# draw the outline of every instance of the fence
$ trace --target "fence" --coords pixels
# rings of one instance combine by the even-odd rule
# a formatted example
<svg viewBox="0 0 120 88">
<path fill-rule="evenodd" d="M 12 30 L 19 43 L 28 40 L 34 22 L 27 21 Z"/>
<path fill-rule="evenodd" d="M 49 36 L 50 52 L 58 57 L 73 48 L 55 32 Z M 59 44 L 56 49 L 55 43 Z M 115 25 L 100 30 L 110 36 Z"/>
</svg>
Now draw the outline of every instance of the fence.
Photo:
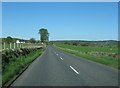
<svg viewBox="0 0 120 88">
<path fill-rule="evenodd" d="M 0 44 L 0 51 L 8 49 L 15 49 L 24 48 L 28 48 L 39 47 L 43 46 L 39 43 L 7 43 L 3 42 L 5 43 Z"/>
</svg>

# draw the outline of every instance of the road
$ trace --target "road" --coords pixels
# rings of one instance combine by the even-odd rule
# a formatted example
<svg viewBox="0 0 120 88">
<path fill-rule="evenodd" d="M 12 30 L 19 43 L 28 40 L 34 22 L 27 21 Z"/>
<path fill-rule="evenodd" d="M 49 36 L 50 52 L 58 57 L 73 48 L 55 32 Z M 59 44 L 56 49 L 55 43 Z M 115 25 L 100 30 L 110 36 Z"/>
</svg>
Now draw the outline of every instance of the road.
<svg viewBox="0 0 120 88">
<path fill-rule="evenodd" d="M 53 46 L 48 46 L 45 52 L 33 62 L 23 74 L 18 78 L 16 80 L 12 85 L 13 86 L 117 86 L 118 84 L 118 70 L 115 69 L 101 64 L 86 60 L 87 59 L 80 58 L 64 52 L 60 50 L 59 50 Z"/>
</svg>

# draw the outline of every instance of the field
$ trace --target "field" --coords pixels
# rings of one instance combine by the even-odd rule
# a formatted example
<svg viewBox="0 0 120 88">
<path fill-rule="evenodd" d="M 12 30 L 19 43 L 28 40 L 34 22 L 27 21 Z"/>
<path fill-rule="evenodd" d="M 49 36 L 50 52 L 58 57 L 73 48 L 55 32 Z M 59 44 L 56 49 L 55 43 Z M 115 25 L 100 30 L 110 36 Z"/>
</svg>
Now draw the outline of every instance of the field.
<svg viewBox="0 0 120 88">
<path fill-rule="evenodd" d="M 77 46 L 71 45 L 60 43 L 55 43 L 55 46 L 64 51 L 80 57 L 85 58 L 89 60 L 97 62 L 103 64 L 116 68 L 118 68 L 118 47 L 116 46 L 109 46 L 105 45 L 101 47 L 99 46 Z"/>
<path fill-rule="evenodd" d="M 118 53 L 118 48 L 116 47 L 102 46 L 104 47 L 92 46 L 76 46 L 64 44 L 57 44 L 57 46 L 65 48 L 67 48 L 80 51 L 85 52 L 94 52 L 92 51 L 99 52 L 105 52 L 114 53 Z"/>
</svg>

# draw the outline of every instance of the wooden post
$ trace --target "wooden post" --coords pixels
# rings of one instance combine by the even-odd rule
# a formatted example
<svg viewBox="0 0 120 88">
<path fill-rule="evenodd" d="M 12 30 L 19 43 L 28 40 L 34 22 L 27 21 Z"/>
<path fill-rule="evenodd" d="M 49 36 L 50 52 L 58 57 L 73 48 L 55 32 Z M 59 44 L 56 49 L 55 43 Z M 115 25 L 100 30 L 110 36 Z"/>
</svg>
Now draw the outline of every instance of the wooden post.
<svg viewBox="0 0 120 88">
<path fill-rule="evenodd" d="M 15 48 L 16 42 L 15 44 L 14 42 L 14 50 Z"/>
<path fill-rule="evenodd" d="M 21 47 L 21 42 L 20 44 L 20 49 Z"/>
<path fill-rule="evenodd" d="M 4 51 L 5 49 L 5 41 L 4 43 Z"/>
<path fill-rule="evenodd" d="M 18 42 L 17 44 L 17 49 L 18 47 Z"/>
<path fill-rule="evenodd" d="M 10 42 L 10 49 L 12 49 L 12 46 Z"/>
</svg>

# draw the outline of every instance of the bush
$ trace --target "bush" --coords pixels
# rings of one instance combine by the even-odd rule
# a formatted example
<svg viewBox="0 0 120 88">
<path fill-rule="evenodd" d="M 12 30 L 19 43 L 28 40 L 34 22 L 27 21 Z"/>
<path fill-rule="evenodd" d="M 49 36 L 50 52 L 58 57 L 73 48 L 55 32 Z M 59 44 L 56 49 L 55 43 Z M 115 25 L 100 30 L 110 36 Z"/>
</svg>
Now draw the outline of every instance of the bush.
<svg viewBox="0 0 120 88">
<path fill-rule="evenodd" d="M 73 44 L 73 45 L 77 46 L 78 45 L 75 41 Z"/>
</svg>

